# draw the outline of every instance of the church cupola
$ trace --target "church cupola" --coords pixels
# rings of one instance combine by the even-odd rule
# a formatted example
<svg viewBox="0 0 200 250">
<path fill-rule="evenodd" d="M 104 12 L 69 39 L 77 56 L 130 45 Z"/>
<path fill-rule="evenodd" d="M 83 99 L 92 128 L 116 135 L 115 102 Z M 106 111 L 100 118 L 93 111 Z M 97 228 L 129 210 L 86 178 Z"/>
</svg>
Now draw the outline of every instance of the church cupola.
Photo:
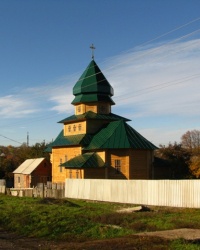
<svg viewBox="0 0 200 250">
<path fill-rule="evenodd" d="M 73 94 L 75 97 L 72 103 L 75 107 L 75 115 L 83 114 L 89 111 L 100 114 L 107 114 L 111 113 L 111 105 L 115 104 L 111 97 L 114 95 L 114 90 L 105 77 L 94 60 L 94 50 L 95 48 L 93 43 L 90 48 L 92 49 L 92 60 L 79 79 L 73 88 Z"/>
<path fill-rule="evenodd" d="M 86 103 L 103 102 L 110 103 L 111 105 L 115 104 L 111 98 L 112 95 L 113 97 L 114 92 L 112 87 L 107 80 L 99 68 L 94 60 L 92 60 L 77 82 L 74 87 L 73 90 L 73 94 L 75 97 L 73 101 L 72 102 L 74 105 L 82 103 Z"/>
</svg>

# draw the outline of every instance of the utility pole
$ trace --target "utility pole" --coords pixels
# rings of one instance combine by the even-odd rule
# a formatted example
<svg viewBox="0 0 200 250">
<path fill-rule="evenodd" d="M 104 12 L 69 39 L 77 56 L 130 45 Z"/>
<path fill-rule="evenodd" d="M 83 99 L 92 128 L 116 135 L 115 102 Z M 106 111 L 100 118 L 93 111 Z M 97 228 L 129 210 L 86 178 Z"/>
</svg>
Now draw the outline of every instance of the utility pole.
<svg viewBox="0 0 200 250">
<path fill-rule="evenodd" d="M 29 147 L 29 132 L 27 132 L 27 147 Z"/>
</svg>

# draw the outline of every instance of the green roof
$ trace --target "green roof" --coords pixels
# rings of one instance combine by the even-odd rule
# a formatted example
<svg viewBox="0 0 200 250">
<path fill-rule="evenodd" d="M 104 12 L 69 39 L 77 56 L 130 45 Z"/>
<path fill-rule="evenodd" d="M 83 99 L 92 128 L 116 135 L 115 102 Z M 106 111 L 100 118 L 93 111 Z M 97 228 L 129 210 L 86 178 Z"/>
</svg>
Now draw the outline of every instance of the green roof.
<svg viewBox="0 0 200 250">
<path fill-rule="evenodd" d="M 98 114 L 91 111 L 89 111 L 85 113 L 80 115 L 73 115 L 62 120 L 57 123 L 61 123 L 72 122 L 78 121 L 85 120 L 104 120 L 113 121 L 123 119 L 126 121 L 130 121 L 129 119 L 122 117 L 112 113 L 108 114 Z"/>
<path fill-rule="evenodd" d="M 74 100 L 73 100 L 72 104 L 79 103 L 98 102 L 106 102 L 110 103 L 115 104 L 111 98 L 112 97 L 100 94 L 92 93 L 94 94 L 82 94 L 75 96 Z"/>
<path fill-rule="evenodd" d="M 74 169 L 81 168 L 90 168 L 103 167 L 105 164 L 101 157 L 98 154 L 94 153 L 87 153 L 77 156 L 62 164 L 61 166 L 63 166 L 67 168 L 76 168 Z"/>
<path fill-rule="evenodd" d="M 72 104 L 83 103 L 102 101 L 103 102 L 108 102 L 112 104 L 114 104 L 113 99 L 112 101 L 111 97 L 114 93 L 113 89 L 99 68 L 94 60 L 92 60 L 77 82 L 74 87 L 73 90 L 73 95 L 75 95 L 75 99 L 72 102 Z"/>
<path fill-rule="evenodd" d="M 152 150 L 157 149 L 157 147 L 146 139 L 130 126 L 123 120 L 119 120 L 121 121 L 116 121 L 110 122 L 107 126 L 102 129 L 95 135 L 93 137 L 90 143 L 86 148 L 85 146 L 85 150 L 104 149 L 122 149 L 126 148 L 141 149 L 148 149 Z"/>
<path fill-rule="evenodd" d="M 51 152 L 53 146 L 54 147 L 66 146 L 79 145 L 84 146 L 89 144 L 90 140 L 91 142 L 92 135 L 88 134 L 81 134 L 77 135 L 65 136 L 63 134 L 63 130 L 62 130 L 54 141 L 55 142 L 50 143 L 47 147 L 45 151 L 46 152 Z"/>
</svg>

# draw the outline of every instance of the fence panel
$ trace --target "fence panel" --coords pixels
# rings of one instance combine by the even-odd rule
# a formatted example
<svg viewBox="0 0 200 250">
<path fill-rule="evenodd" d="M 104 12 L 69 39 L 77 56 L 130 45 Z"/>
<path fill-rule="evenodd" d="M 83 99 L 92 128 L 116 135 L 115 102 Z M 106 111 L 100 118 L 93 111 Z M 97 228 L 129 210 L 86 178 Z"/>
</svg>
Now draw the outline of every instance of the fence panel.
<svg viewBox="0 0 200 250">
<path fill-rule="evenodd" d="M 200 208 L 200 180 L 112 180 L 78 179 L 66 179 L 65 186 L 65 197 L 68 198 L 83 199 L 103 201 L 114 202 L 137 204 L 147 205 L 164 206 L 183 207 Z"/>
</svg>

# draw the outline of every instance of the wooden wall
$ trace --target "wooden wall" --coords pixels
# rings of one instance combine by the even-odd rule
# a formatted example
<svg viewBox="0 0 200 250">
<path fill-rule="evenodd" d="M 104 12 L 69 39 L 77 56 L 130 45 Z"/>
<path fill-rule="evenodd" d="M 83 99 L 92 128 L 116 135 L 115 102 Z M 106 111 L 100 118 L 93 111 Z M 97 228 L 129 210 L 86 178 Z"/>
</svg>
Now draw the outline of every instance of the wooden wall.
<svg viewBox="0 0 200 250">
<path fill-rule="evenodd" d="M 83 114 L 89 111 L 91 111 L 95 113 L 105 114 L 109 114 L 111 111 L 111 107 L 110 103 L 104 103 L 100 102 L 102 103 L 80 104 L 75 106 L 75 115 L 78 115 Z M 103 109 L 102 107 L 103 105 Z"/>
<path fill-rule="evenodd" d="M 53 148 L 52 151 L 52 155 L 51 159 L 52 163 L 52 181 L 53 183 L 64 182 L 67 174 L 66 171 L 66 170 L 63 166 L 61 169 L 60 164 L 62 160 L 62 164 L 63 163 L 72 158 L 81 154 L 81 147 L 79 146 L 76 146 L 74 147 Z"/>
<path fill-rule="evenodd" d="M 131 154 L 130 155 L 130 179 L 152 179 L 152 175 L 153 159 L 153 151 L 147 150 L 132 150 Z"/>
<path fill-rule="evenodd" d="M 86 133 L 92 134 L 96 133 L 105 123 L 108 123 L 104 121 L 103 122 L 101 121 L 95 120 L 97 121 L 93 121 L 92 123 L 88 121 L 84 121 L 75 123 L 69 123 L 64 125 L 64 136 L 76 135 L 83 134 L 88 134 Z"/>
<path fill-rule="evenodd" d="M 106 169 L 104 167 L 101 167 L 97 168 L 92 168 L 84 169 L 84 179 L 105 179 L 106 177 Z"/>
<path fill-rule="evenodd" d="M 109 167 L 108 168 L 108 179 L 129 179 L 129 150 L 123 149 L 118 149 L 114 150 L 108 150 L 106 153 L 106 162 Z M 121 173 L 117 172 L 115 168 L 115 160 L 120 160 L 121 164 Z"/>
</svg>

